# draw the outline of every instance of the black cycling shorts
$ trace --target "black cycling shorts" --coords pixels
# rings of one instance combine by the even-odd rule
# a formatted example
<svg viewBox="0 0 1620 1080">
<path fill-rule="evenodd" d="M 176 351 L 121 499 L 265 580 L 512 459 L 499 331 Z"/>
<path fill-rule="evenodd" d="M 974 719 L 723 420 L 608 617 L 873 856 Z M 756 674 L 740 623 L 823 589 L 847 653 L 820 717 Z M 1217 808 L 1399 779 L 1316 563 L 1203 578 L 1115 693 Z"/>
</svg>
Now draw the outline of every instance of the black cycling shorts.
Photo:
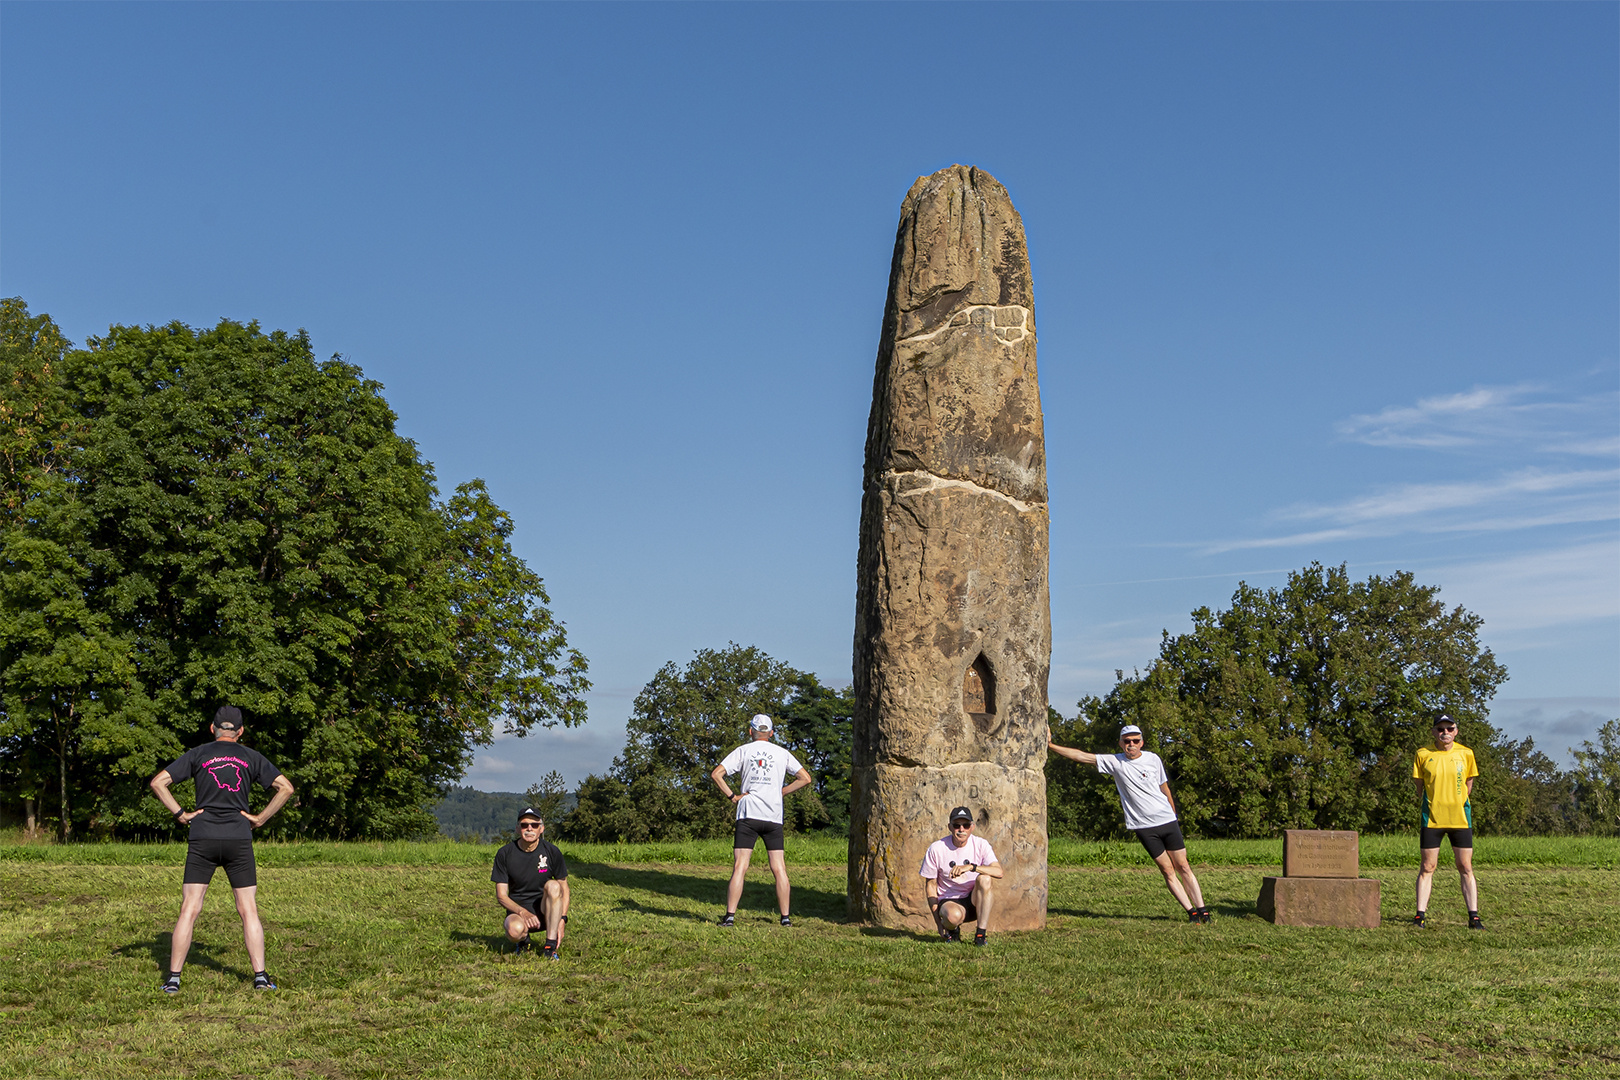
<svg viewBox="0 0 1620 1080">
<path fill-rule="evenodd" d="M 1186 845 L 1178 822 L 1172 822 L 1145 829 L 1135 829 L 1135 835 L 1151 857 L 1155 860 L 1166 851 L 1177 851 L 1184 850 Z"/>
<path fill-rule="evenodd" d="M 783 824 L 779 822 L 771 822 L 755 819 L 742 818 L 736 821 L 734 848 L 752 850 L 758 840 L 763 839 L 767 851 L 784 851 L 784 837 Z"/>
<path fill-rule="evenodd" d="M 1439 849 L 1443 838 L 1449 838 L 1453 849 L 1471 849 L 1473 845 L 1472 828 L 1422 828 L 1420 834 L 1420 850 Z"/>
<path fill-rule="evenodd" d="M 251 837 L 243 838 L 195 839 L 189 841 L 183 880 L 185 884 L 209 884 L 217 868 L 223 866 L 232 889 L 256 887 L 256 864 Z"/>
</svg>

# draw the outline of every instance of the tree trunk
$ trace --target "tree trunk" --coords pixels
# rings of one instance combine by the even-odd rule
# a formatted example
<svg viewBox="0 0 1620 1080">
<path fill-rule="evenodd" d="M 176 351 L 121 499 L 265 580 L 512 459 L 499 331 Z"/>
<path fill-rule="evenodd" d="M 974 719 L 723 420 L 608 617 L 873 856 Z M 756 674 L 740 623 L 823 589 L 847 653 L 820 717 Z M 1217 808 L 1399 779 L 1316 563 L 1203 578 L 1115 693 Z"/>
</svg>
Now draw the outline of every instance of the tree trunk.
<svg viewBox="0 0 1620 1080">
<path fill-rule="evenodd" d="M 59 743 L 60 810 L 61 814 L 60 829 L 60 837 L 63 842 L 72 838 L 72 828 L 70 811 L 69 807 L 66 750 L 65 743 Z"/>
<path fill-rule="evenodd" d="M 37 830 L 36 801 L 34 797 L 28 797 L 24 799 L 25 811 L 25 836 L 30 840 L 34 838 Z"/>
</svg>

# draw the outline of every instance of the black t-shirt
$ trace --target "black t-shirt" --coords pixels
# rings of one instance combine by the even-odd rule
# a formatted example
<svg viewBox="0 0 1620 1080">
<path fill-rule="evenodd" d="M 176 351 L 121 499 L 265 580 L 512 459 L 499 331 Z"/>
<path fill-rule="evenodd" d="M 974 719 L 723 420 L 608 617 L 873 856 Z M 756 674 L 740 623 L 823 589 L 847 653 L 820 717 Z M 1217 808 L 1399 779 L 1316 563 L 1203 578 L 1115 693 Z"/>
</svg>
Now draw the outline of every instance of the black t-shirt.
<svg viewBox="0 0 1620 1080">
<path fill-rule="evenodd" d="M 218 740 L 191 749 L 166 768 L 175 781 L 194 779 L 197 806 L 206 812 L 190 821 L 190 839 L 223 839 L 252 838 L 252 825 L 242 813 L 249 810 L 249 787 L 251 783 L 267 789 L 282 772 L 260 753 L 237 742 Z"/>
<path fill-rule="evenodd" d="M 567 879 L 567 867 L 562 853 L 542 837 L 535 850 L 524 852 L 514 840 L 500 848 L 495 857 L 491 877 L 491 882 L 509 884 L 509 897 L 525 908 L 535 910 L 542 899 L 546 882 L 553 879 L 561 881 Z"/>
</svg>

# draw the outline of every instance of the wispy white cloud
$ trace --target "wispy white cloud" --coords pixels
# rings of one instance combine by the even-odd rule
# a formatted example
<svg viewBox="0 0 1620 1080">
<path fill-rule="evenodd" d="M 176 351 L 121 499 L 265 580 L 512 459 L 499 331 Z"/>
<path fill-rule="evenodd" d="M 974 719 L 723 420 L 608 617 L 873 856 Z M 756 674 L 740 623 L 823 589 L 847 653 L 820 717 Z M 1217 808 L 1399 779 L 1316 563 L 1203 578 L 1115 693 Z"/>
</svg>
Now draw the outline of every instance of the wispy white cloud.
<svg viewBox="0 0 1620 1080">
<path fill-rule="evenodd" d="M 1499 558 L 1426 570 L 1424 579 L 1441 585 L 1443 598 L 1483 616 L 1488 631 L 1518 631 L 1620 616 L 1620 538 L 1607 538 Z"/>
<path fill-rule="evenodd" d="M 1411 405 L 1390 406 L 1376 413 L 1352 416 L 1336 425 L 1340 435 L 1350 440 L 1380 447 L 1441 450 L 1527 448 L 1535 452 L 1585 456 L 1611 457 L 1620 452 L 1620 440 L 1613 436 L 1620 419 L 1620 395 L 1612 391 L 1578 396 L 1562 395 L 1544 386 L 1526 383 L 1509 386 L 1482 386 L 1458 393 L 1425 398 Z"/>
</svg>

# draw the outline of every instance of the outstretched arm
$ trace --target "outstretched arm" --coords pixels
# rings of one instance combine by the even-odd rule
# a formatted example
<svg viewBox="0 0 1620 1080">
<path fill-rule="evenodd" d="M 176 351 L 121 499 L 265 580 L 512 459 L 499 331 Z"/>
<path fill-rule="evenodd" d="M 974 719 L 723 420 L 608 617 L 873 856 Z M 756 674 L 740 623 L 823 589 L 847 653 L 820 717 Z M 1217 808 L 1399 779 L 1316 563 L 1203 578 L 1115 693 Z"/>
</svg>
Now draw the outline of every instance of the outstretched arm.
<svg viewBox="0 0 1620 1080">
<path fill-rule="evenodd" d="M 1058 755 L 1083 764 L 1095 766 L 1099 757 L 1094 754 L 1073 748 L 1061 746 L 1048 739 L 1048 750 Z"/>
</svg>

